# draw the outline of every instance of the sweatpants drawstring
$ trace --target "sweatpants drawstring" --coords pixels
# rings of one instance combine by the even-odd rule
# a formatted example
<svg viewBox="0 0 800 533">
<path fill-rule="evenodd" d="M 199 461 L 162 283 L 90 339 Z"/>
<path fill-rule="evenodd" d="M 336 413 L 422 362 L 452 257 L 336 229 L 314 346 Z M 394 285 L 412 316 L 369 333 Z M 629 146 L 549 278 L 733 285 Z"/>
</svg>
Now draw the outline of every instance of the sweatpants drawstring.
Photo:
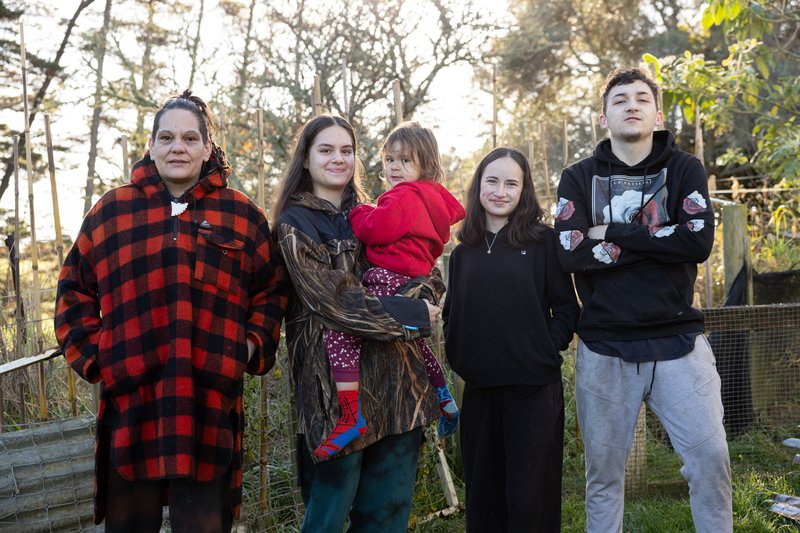
<svg viewBox="0 0 800 533">
<path fill-rule="evenodd" d="M 657 361 L 654 361 L 653 364 L 651 381 L 648 393 L 648 396 L 652 391 L 653 384 L 654 382 L 656 369 Z"/>
</svg>

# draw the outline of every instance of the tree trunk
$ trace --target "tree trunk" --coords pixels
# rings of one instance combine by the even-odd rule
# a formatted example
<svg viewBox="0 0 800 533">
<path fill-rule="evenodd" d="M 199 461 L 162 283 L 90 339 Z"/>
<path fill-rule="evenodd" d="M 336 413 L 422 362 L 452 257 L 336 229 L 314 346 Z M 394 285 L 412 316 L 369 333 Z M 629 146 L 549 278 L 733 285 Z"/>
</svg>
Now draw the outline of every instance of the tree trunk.
<svg viewBox="0 0 800 533">
<path fill-rule="evenodd" d="M 200 0 L 199 14 L 195 36 L 192 44 L 191 55 L 191 70 L 188 84 L 188 88 L 192 89 L 197 68 L 197 55 L 201 34 L 201 29 L 204 13 L 204 0 Z"/>
<path fill-rule="evenodd" d="M 92 205 L 96 174 L 95 169 L 100 119 L 102 110 L 103 74 L 103 67 L 106 50 L 106 37 L 109 29 L 112 0 L 106 0 L 103 23 L 102 27 L 96 38 L 95 56 L 97 65 L 93 112 L 90 133 L 90 147 L 87 168 L 87 177 L 85 193 L 84 214 L 88 212 Z"/>
<path fill-rule="evenodd" d="M 156 5 L 155 0 L 148 1 L 148 19 L 143 37 L 145 41 L 145 47 L 142 59 L 142 67 L 141 80 L 139 88 L 135 89 L 137 93 L 137 102 L 147 101 L 149 96 L 151 79 L 154 70 L 153 65 L 152 56 L 154 45 L 154 34 L 153 30 Z M 134 146 L 131 153 L 132 163 L 142 157 L 146 149 L 148 136 L 145 132 L 144 123 L 145 117 L 150 110 L 141 104 L 137 104 L 137 114 L 136 127 L 134 137 Z"/>
</svg>

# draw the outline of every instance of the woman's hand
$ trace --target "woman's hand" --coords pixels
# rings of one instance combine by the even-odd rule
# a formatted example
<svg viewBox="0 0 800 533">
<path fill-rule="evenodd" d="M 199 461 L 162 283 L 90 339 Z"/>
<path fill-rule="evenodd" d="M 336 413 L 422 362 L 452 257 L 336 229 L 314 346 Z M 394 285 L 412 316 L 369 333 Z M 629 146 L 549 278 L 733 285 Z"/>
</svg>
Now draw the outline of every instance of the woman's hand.
<svg viewBox="0 0 800 533">
<path fill-rule="evenodd" d="M 429 317 L 431 327 L 432 329 L 441 315 L 441 308 L 430 303 L 427 299 L 423 299 L 428 309 Z"/>
</svg>

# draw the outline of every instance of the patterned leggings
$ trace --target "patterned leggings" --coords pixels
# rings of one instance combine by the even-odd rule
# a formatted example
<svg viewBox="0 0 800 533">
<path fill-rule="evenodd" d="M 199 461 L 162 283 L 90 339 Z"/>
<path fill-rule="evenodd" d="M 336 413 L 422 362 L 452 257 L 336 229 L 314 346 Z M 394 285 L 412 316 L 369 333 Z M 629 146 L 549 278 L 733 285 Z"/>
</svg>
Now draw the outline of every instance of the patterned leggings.
<svg viewBox="0 0 800 533">
<path fill-rule="evenodd" d="M 361 338 L 333 330 L 324 330 L 324 337 L 325 347 L 334 381 L 339 382 L 357 382 L 360 378 L 360 366 Z M 378 296 L 391 296 L 411 278 L 380 267 L 372 267 L 365 273 L 363 281 L 371 292 Z M 420 338 L 416 340 L 426 364 L 426 368 L 431 384 L 437 388 L 445 384 L 442 368 L 435 356 L 424 339 Z"/>
</svg>

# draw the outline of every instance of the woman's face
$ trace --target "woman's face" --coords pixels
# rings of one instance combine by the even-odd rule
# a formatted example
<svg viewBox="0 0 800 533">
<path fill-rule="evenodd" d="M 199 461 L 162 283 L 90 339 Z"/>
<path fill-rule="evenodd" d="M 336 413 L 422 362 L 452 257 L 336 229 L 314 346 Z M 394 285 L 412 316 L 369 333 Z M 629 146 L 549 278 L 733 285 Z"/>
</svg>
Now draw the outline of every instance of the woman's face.
<svg viewBox="0 0 800 533">
<path fill-rule="evenodd" d="M 512 157 L 505 156 L 493 161 L 486 166 L 481 177 L 479 199 L 485 212 L 487 228 L 495 232 L 506 223 L 509 217 L 514 211 L 519 203 L 523 185 L 523 170 Z"/>
<path fill-rule="evenodd" d="M 343 191 L 354 176 L 355 160 L 353 141 L 348 131 L 342 127 L 335 124 L 320 131 L 312 141 L 304 165 L 308 170 L 312 180 L 312 191 L 314 195 L 327 200 L 339 207 Z"/>
<path fill-rule="evenodd" d="M 211 141 L 204 142 L 201 135 L 199 120 L 195 114 L 190 111 L 182 109 L 172 109 L 165 112 L 160 118 L 155 138 L 150 141 L 149 147 L 151 157 L 155 164 L 158 171 L 166 186 L 173 196 L 179 197 L 197 182 L 203 163 L 209 159 L 211 152 Z"/>
</svg>

